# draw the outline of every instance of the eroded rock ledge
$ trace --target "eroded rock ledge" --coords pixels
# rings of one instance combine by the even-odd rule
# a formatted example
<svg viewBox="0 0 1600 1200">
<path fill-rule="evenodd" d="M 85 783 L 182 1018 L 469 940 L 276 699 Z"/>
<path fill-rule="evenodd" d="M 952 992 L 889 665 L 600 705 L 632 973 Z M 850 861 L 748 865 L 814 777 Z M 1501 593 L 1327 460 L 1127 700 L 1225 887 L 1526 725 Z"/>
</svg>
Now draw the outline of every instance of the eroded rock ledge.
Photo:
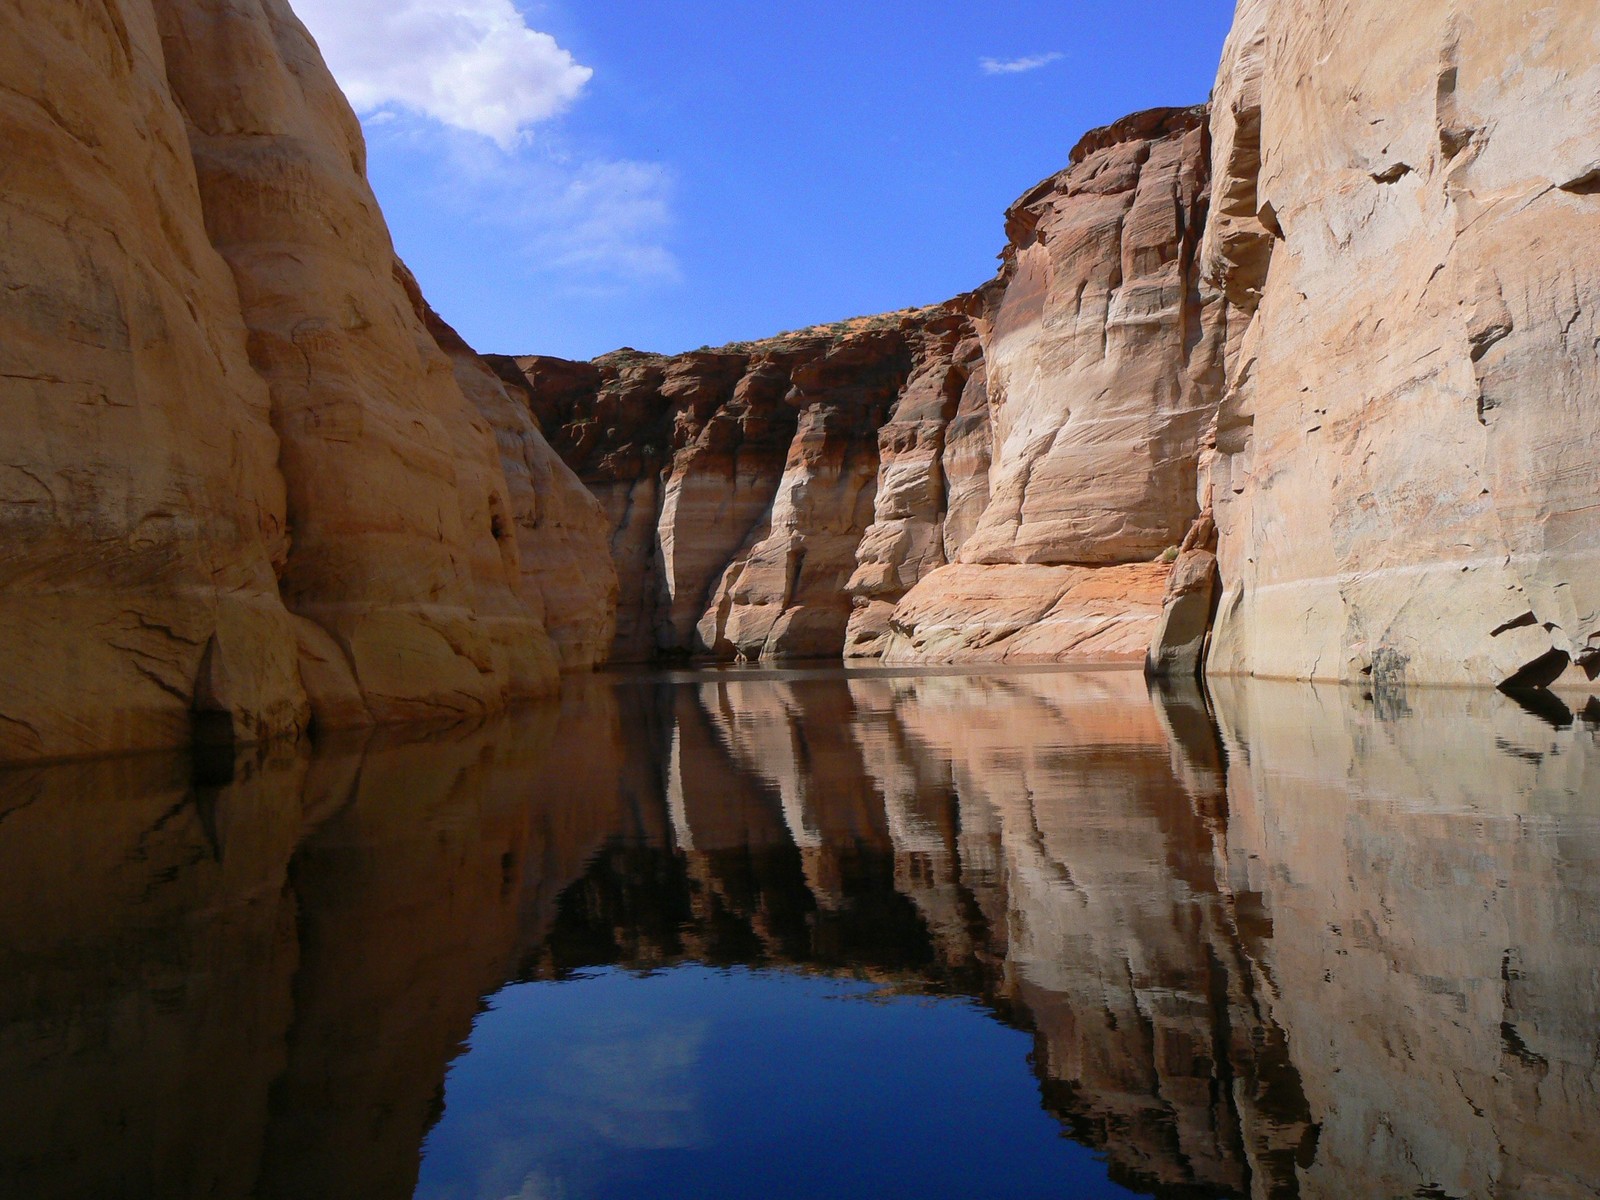
<svg viewBox="0 0 1600 1200">
<path fill-rule="evenodd" d="M 179 745 L 204 732 L 246 741 L 322 726 L 472 716 L 554 687 L 559 668 L 672 654 L 775 658 L 843 655 L 909 662 L 1149 659 L 1155 669 L 1357 682 L 1376 690 L 1435 683 L 1596 693 L 1600 655 L 1600 29 L 1579 0 L 1524 11 L 1490 0 L 1434 0 L 1402 10 L 1381 0 L 1242 0 L 1211 107 L 1142 112 L 1087 135 L 1063 170 L 1012 206 L 999 278 L 952 303 L 669 359 L 624 351 L 587 365 L 536 357 L 484 364 L 428 307 L 396 255 L 368 184 L 360 128 L 286 0 L 16 0 L 0 8 L 0 221 L 0 760 Z"/>
<path fill-rule="evenodd" d="M 769 340 L 669 358 L 623 350 L 586 365 L 539 357 L 496 361 L 503 377 L 523 384 L 555 447 L 600 499 L 612 522 L 611 545 L 623 586 L 614 655 L 624 662 L 674 654 L 756 658 L 840 656 L 846 643 L 882 636 L 878 616 L 929 571 L 947 561 L 977 517 L 970 495 L 987 470 L 986 454 L 944 465 L 949 442 L 962 446 L 961 420 L 986 422 L 980 343 L 963 301 L 933 308 L 798 332 Z"/>
<path fill-rule="evenodd" d="M 856 518 L 826 528 L 829 562 L 861 530 L 850 590 L 856 608 L 840 646 L 836 596 L 826 637 L 792 645 L 901 662 L 1140 658 L 1162 673 L 1266 676 L 1357 683 L 1375 691 L 1432 683 L 1573 692 L 1578 706 L 1600 697 L 1600 259 L 1600 31 L 1587 4 L 1555 3 L 1529 13 L 1488 0 L 1435 0 L 1401 9 L 1378 0 L 1241 0 L 1210 109 L 1152 109 L 1087 135 L 1066 170 L 1027 193 L 1010 211 L 1000 278 L 960 303 L 983 355 L 961 357 L 961 394 L 905 388 L 895 404 L 857 415 L 859 480 Z M 620 430 L 594 385 L 571 395 L 561 418 L 603 448 Z M 809 601 L 772 569 L 742 594 L 805 619 Z M 791 652 L 784 639 L 679 640 L 671 648 L 770 655 Z M 800 450 L 787 456 L 785 494 L 808 492 L 810 459 Z M 674 600 L 713 613 L 726 595 L 714 584 Z M 784 511 L 791 565 L 801 558 L 809 534 Z M 874 523 L 859 520 L 862 493 L 876 487 Z M 655 519 L 649 503 L 628 510 L 646 532 Z M 795 393 L 802 412 L 826 398 Z"/>
</svg>

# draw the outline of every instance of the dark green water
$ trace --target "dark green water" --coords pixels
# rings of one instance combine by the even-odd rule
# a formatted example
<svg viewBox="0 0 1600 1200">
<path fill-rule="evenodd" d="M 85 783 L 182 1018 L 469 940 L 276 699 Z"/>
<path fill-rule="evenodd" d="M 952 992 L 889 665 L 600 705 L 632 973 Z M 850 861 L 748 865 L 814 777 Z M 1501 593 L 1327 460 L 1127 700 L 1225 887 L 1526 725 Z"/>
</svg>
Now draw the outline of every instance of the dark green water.
<svg viewBox="0 0 1600 1200">
<path fill-rule="evenodd" d="M 1556 709 L 1535 713 L 1498 694 L 1418 693 L 1376 704 L 1354 692 L 1255 683 L 1164 696 L 1125 673 L 856 673 L 813 671 L 615 675 L 574 682 L 563 701 L 478 728 L 396 734 L 212 760 L 159 756 L 0 772 L 0 1197 L 572 1199 L 607 1197 L 1585 1197 L 1600 1194 L 1600 726 Z"/>
</svg>

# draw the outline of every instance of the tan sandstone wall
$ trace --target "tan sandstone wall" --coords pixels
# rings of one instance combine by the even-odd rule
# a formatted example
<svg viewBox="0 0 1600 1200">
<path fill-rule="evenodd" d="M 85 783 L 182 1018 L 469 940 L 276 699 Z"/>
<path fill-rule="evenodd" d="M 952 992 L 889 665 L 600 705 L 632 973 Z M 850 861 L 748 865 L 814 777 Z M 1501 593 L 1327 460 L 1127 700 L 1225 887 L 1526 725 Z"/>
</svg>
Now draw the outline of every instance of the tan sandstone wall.
<svg viewBox="0 0 1600 1200">
<path fill-rule="evenodd" d="M 1203 488 L 1215 501 L 1225 591 L 1208 663 L 1212 672 L 1301 678 L 1494 685 L 1566 682 L 1585 690 L 1600 664 L 1600 352 L 1600 256 L 1600 25 L 1588 0 L 1522 6 L 1475 0 L 1400 6 L 1373 0 L 1246 0 L 1217 85 L 1215 207 L 1205 246 L 1205 271 L 1252 319 L 1232 363 L 1230 389 L 1216 428 L 1216 458 Z"/>
<path fill-rule="evenodd" d="M 197 731 L 249 740 L 321 725 L 474 714 L 554 686 L 557 662 L 539 614 L 552 610 L 566 663 L 591 662 L 606 620 L 570 616 L 578 586 L 538 580 L 540 538 L 515 533 L 502 450 L 561 517 L 569 576 L 605 570 L 603 547 L 571 477 L 538 449 L 536 430 L 518 429 L 497 448 L 495 417 L 470 403 L 393 248 L 365 176 L 362 134 L 308 35 L 282 0 L 117 0 L 109 5 L 21 0 L 0 12 L 0 143 L 6 164 L 0 261 L 0 403 L 8 452 L 0 487 L 0 759 L 46 757 L 185 743 Z M 604 574 L 582 604 L 604 608 Z"/>
<path fill-rule="evenodd" d="M 499 362 L 501 376 L 524 381 L 551 441 L 606 505 L 622 593 L 615 655 L 635 660 L 671 653 L 762 659 L 839 656 L 895 662 L 1142 662 L 1161 617 L 1171 558 L 1197 520 L 1197 459 L 1223 389 L 1227 307 L 1218 291 L 1202 289 L 1196 262 L 1210 196 L 1206 109 L 1152 109 L 1085 136 L 1066 170 L 1038 185 L 1010 209 L 1002 273 L 982 291 L 926 310 L 869 318 L 672 358 L 621 351 L 586 365 L 536 357 Z"/>
<path fill-rule="evenodd" d="M 0 758 L 36 757 L 183 741 L 205 659 L 248 659 L 257 669 L 225 699 L 239 729 L 264 735 L 295 729 L 308 713 L 295 662 L 295 624 L 278 597 L 275 574 L 286 562 L 291 541 L 268 390 L 250 365 L 234 280 L 208 240 L 182 115 L 168 92 L 160 34 L 152 7 L 20 0 L 0 10 L 0 161 L 5 163 L 0 203 L 6 234 L 0 243 L 0 395 L 5 447 L 0 476 Z"/>
<path fill-rule="evenodd" d="M 1222 390 L 1226 307 L 1216 293 L 1201 289 L 1196 260 L 1209 200 L 1206 113 L 1203 109 L 1152 109 L 1088 134 L 1073 151 L 1071 166 L 1024 195 L 1007 213 L 1008 244 L 1000 277 L 984 291 L 982 329 L 991 434 L 986 505 L 952 565 L 925 578 L 898 606 L 883 656 L 891 662 L 1143 660 L 1160 617 L 1167 570 L 1155 560 L 1183 541 L 1197 515 L 1196 460 Z"/>
</svg>

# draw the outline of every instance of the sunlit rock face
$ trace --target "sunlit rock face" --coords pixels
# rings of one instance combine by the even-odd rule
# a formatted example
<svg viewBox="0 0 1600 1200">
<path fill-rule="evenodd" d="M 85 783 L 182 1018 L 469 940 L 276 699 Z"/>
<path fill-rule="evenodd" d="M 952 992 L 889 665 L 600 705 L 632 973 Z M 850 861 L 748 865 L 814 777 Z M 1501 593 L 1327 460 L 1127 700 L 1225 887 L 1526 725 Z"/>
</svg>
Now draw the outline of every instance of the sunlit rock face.
<svg viewBox="0 0 1600 1200">
<path fill-rule="evenodd" d="M 1225 593 L 1210 657 L 1211 672 L 1324 679 L 1493 685 L 1565 682 L 1586 691 L 1600 662 L 1600 528 L 1593 502 L 1600 485 L 1600 255 L 1600 32 L 1591 6 L 1576 0 L 1530 7 L 1475 0 L 1413 5 L 1252 0 L 1242 5 L 1215 94 L 1216 181 L 1204 270 L 1251 319 L 1233 362 L 1208 487 L 1217 512 Z"/>
<path fill-rule="evenodd" d="M 637 662 L 665 655 L 758 658 L 839 657 L 850 644 L 869 648 L 881 641 L 893 604 L 924 574 L 948 560 L 949 539 L 965 536 L 987 460 L 966 447 L 960 466 L 955 528 L 946 530 L 951 502 L 942 463 L 947 429 L 965 411 L 967 432 L 986 427 L 978 343 L 962 303 L 842 323 L 755 342 L 667 357 L 623 350 L 586 364 L 538 356 L 494 360 L 502 377 L 521 386 L 554 447 L 600 500 L 610 524 L 611 549 L 621 587 L 613 658 Z"/>
<path fill-rule="evenodd" d="M 0 12 L 0 68 L 11 83 L 0 106 L 7 175 L 0 326 L 0 392 L 9 457 L 0 496 L 0 760 L 184 744 L 195 727 L 244 741 L 321 726 L 484 713 L 511 698 L 550 691 L 558 664 L 539 611 L 557 611 L 565 659 L 579 663 L 606 634 L 560 619 L 563 592 L 524 572 L 517 518 L 501 450 L 547 493 L 547 509 L 580 509 L 574 482 L 551 461 L 530 472 L 532 429 L 495 441 L 505 423 L 469 401 L 394 250 L 366 179 L 361 131 L 308 35 L 282 0 L 123 0 L 113 5 L 25 0 Z M 580 517 L 563 521 L 570 558 L 604 569 L 602 546 Z"/>
<path fill-rule="evenodd" d="M 1154 638 L 1168 571 L 1158 560 L 1184 540 L 1197 514 L 1195 482 L 1201 444 L 1222 393 L 1226 307 L 1218 294 L 1201 287 L 1197 258 L 1210 195 L 1205 109 L 1160 109 L 1132 116 L 1088 135 L 1073 152 L 1071 165 L 1021 198 L 1007 213 L 1008 243 L 1000 276 L 984 290 L 980 320 L 990 425 L 986 498 L 976 525 L 948 566 L 924 578 L 899 605 L 881 654 L 893 662 L 1141 660 Z"/>
<path fill-rule="evenodd" d="M 982 345 L 969 321 L 952 317 L 923 331 L 929 342 L 891 415 L 878 431 L 879 467 L 873 520 L 854 552 L 855 567 L 846 586 L 854 604 L 844 648 L 846 658 L 882 658 L 888 644 L 898 603 L 924 578 L 953 559 L 970 536 L 987 501 L 989 456 L 987 372 L 982 360 Z"/>
<path fill-rule="evenodd" d="M 0 9 L 0 140 L 7 163 L 0 262 L 0 399 L 7 456 L 0 474 L 0 760 L 185 742 L 210 645 L 224 662 L 252 663 L 218 698 L 239 729 L 270 735 L 302 726 L 309 715 L 296 664 L 296 624 L 277 594 L 291 541 L 269 390 L 249 362 L 246 329 L 231 272 L 209 241 L 184 119 L 164 74 L 161 32 L 152 5 L 19 0 Z"/>
<path fill-rule="evenodd" d="M 1221 390 L 1223 305 L 1201 290 L 1196 258 L 1210 197 L 1205 110 L 1153 109 L 1091 133 L 1074 149 L 1070 167 L 1024 195 L 1007 213 L 1008 244 L 1002 274 L 986 291 L 984 337 L 994 445 L 989 504 L 959 558 L 971 564 L 1149 562 L 1182 540 L 1195 516 L 1195 460 Z"/>
<path fill-rule="evenodd" d="M 1151 644 L 1153 627 L 1160 616 L 1171 569 L 1160 562 L 1101 567 L 1032 565 L 953 565 L 926 577 L 901 601 L 880 657 L 891 664 L 1001 662 L 1019 664 L 1078 660 L 1103 663 L 1143 661 Z"/>
<path fill-rule="evenodd" d="M 1353 690 L 1221 681 L 1215 695 L 1229 757 L 1226 873 L 1242 913 L 1248 955 L 1270 984 L 1268 1012 L 1290 1035 L 1291 1057 L 1320 1130 L 1315 1158 L 1298 1172 L 1302 1196 L 1401 1195 L 1580 1197 L 1600 1191 L 1600 1153 L 1593 1140 L 1600 1035 L 1592 1016 L 1600 1004 L 1600 812 L 1600 738 L 1594 723 L 1552 723 L 1497 695 L 1413 692 L 1404 703 L 1375 707 Z"/>
<path fill-rule="evenodd" d="M 1160 617 L 1170 558 L 1197 518 L 1197 459 L 1222 391 L 1227 305 L 1201 287 L 1196 262 L 1210 194 L 1205 108 L 1150 110 L 1089 134 L 1072 153 L 1072 166 L 1028 192 L 1007 214 L 1008 243 L 1000 276 L 979 292 L 933 309 L 848 322 L 762 342 L 667 358 L 622 351 L 585 365 L 537 357 L 503 361 L 501 374 L 526 380 L 551 441 L 607 506 L 623 597 L 616 656 L 634 660 L 664 653 L 755 659 L 836 656 L 904 662 L 1140 661 Z"/>
</svg>

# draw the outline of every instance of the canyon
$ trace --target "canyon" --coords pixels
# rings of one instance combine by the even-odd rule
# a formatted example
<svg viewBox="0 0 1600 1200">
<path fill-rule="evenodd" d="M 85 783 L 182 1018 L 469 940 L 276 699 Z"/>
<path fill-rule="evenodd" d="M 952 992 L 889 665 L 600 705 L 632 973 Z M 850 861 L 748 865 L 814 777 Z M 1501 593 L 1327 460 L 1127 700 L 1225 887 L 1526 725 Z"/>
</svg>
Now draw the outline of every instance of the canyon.
<svg viewBox="0 0 1600 1200">
<path fill-rule="evenodd" d="M 245 742 L 366 724 L 477 718 L 606 660 L 844 658 L 890 664 L 1075 662 L 1357 684 L 1372 694 L 1437 683 L 1559 694 L 1568 713 L 1600 702 L 1600 255 L 1600 29 L 1579 0 L 1522 11 L 1484 0 L 1437 0 L 1402 11 L 1376 0 L 1242 0 L 1209 106 L 1143 111 L 1084 136 L 1065 167 L 1010 207 L 999 276 L 947 303 L 670 357 L 623 349 L 590 363 L 477 355 L 430 307 L 396 254 L 366 175 L 361 128 L 286 0 L 18 0 L 0 12 L 0 143 L 6 154 L 0 301 L 0 760 L 44 759 L 210 741 Z"/>
<path fill-rule="evenodd" d="M 614 662 L 680 655 L 751 659 L 845 656 L 893 663 L 1143 661 L 1160 617 L 1171 560 L 1197 517 L 1198 455 L 1223 391 L 1227 305 L 1203 289 L 1196 268 L 1210 192 L 1205 109 L 1153 109 L 1088 134 L 1071 153 L 1071 166 L 1026 193 L 1007 213 L 1008 242 L 999 276 L 978 291 L 938 306 L 800 331 L 771 340 L 670 357 L 623 351 L 586 365 L 536 356 L 495 360 L 508 382 L 521 380 L 551 442 L 607 508 L 622 591 Z"/>
<path fill-rule="evenodd" d="M 740 659 L 841 656 L 892 663 L 1144 662 L 1155 674 L 1269 677 L 1347 683 L 1372 691 L 1438 683 L 1559 692 L 1573 709 L 1600 702 L 1600 316 L 1600 263 L 1589 249 L 1600 230 L 1600 33 L 1582 4 L 1549 4 L 1533 15 L 1467 0 L 1401 12 L 1381 3 L 1241 2 L 1209 107 L 1141 112 L 1084 137 L 1065 171 L 1030 190 L 1008 211 L 1001 273 L 990 284 L 938 308 L 816 328 L 750 347 L 674 357 L 626 355 L 583 366 L 543 358 L 500 360 L 503 376 L 524 379 L 553 443 L 607 505 L 623 591 L 617 661 L 681 654 Z M 748 445 L 721 433 L 760 411 L 760 436 Z"/>
</svg>

